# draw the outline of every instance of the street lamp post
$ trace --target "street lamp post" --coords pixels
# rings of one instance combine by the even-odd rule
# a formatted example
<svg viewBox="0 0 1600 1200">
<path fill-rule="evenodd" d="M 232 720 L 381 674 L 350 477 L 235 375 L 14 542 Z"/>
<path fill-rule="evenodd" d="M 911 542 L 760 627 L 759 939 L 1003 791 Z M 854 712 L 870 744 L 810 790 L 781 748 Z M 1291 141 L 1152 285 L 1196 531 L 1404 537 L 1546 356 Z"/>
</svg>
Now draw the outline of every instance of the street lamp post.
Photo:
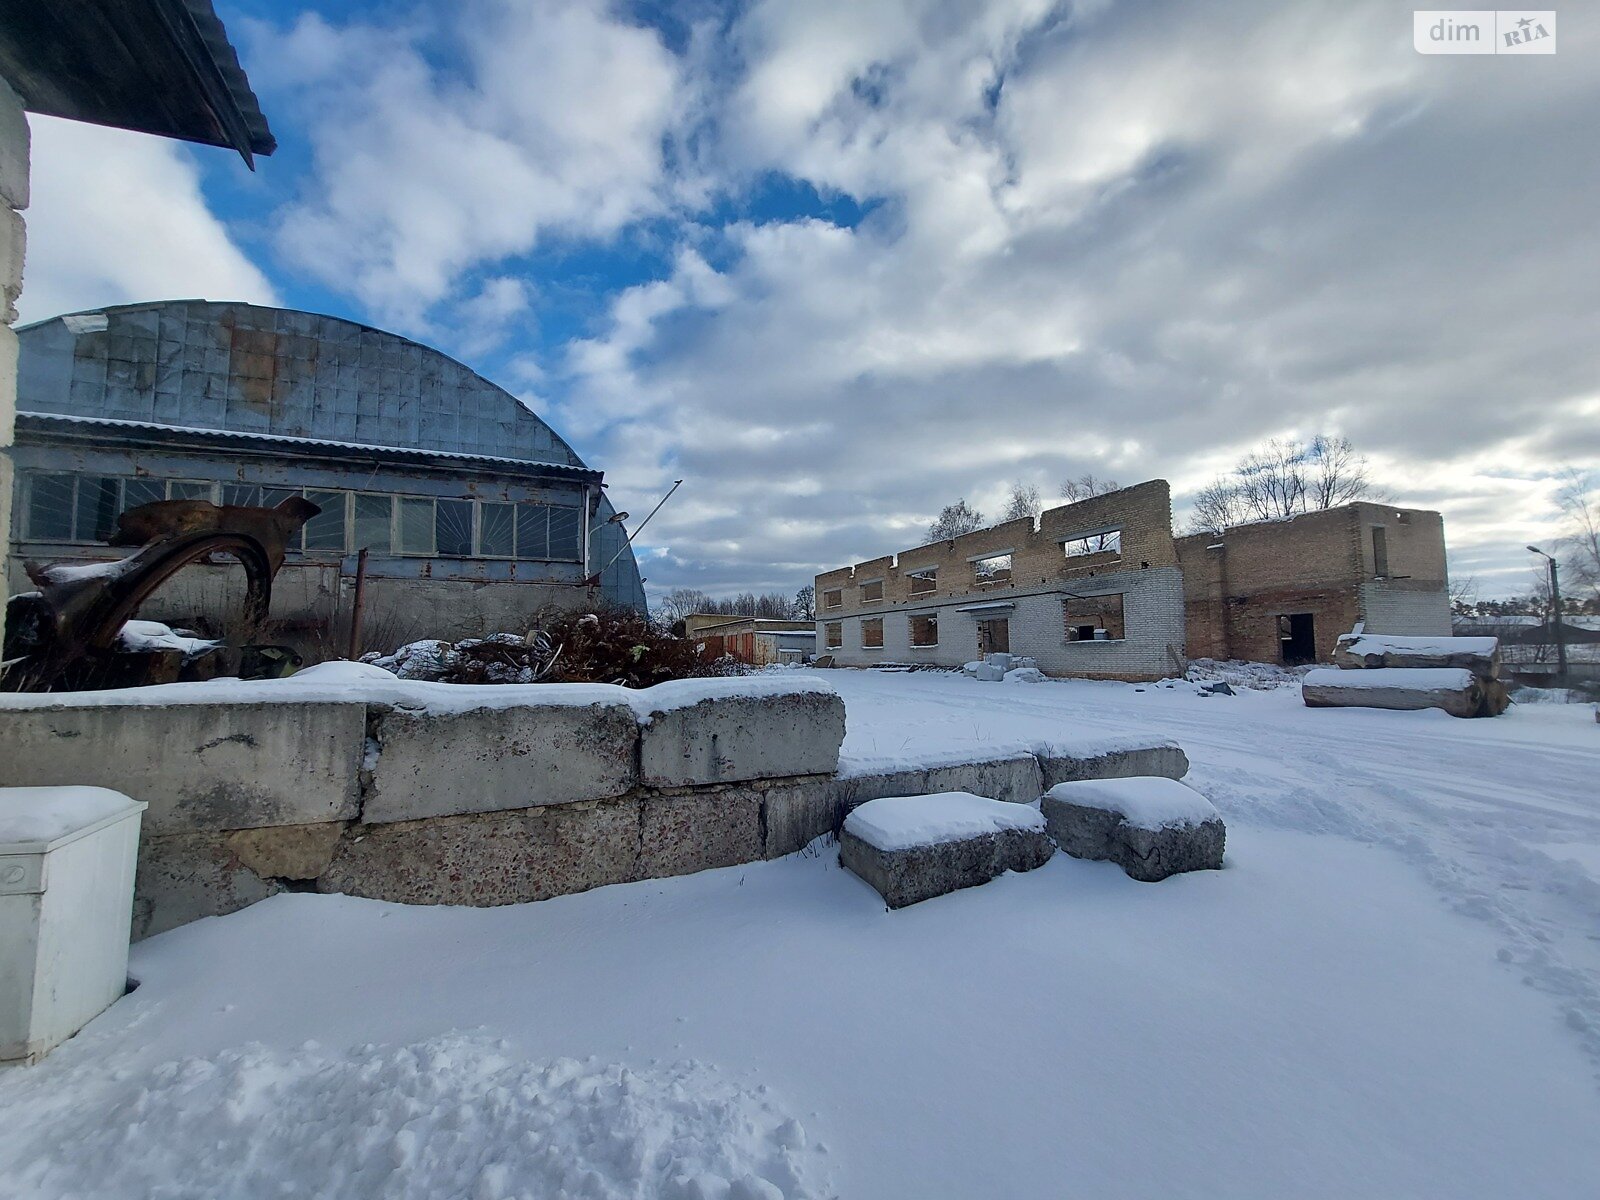
<svg viewBox="0 0 1600 1200">
<path fill-rule="evenodd" d="M 1568 672 L 1567 656 L 1561 610 L 1561 600 L 1559 586 L 1558 564 L 1556 559 L 1536 546 L 1528 545 L 1528 550 L 1547 559 L 1551 593 L 1552 615 L 1552 630 L 1557 649 L 1558 683 L 1565 684 Z"/>
</svg>

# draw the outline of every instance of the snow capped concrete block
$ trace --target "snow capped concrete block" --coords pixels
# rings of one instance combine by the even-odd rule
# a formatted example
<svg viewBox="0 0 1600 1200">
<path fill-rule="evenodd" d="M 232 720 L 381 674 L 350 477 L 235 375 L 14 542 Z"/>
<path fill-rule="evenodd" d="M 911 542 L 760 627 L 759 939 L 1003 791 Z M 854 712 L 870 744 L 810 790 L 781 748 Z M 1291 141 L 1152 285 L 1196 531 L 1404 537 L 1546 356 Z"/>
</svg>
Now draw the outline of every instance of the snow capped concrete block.
<svg viewBox="0 0 1600 1200">
<path fill-rule="evenodd" d="M 114 788 L 149 804 L 143 824 L 147 836 L 322 822 L 354 818 L 358 807 L 358 777 L 366 734 L 366 705 L 358 703 L 94 704 L 89 692 L 69 704 L 41 695 L 38 704 L 17 705 L 0 718 L 0 760 L 6 784 L 24 785 L 88 784 Z"/>
<path fill-rule="evenodd" d="M 816 680 L 757 677 L 677 681 L 641 691 L 635 704 L 643 724 L 640 736 L 640 781 L 648 787 L 677 787 L 834 773 L 845 726 L 843 702 L 831 688 Z"/>
<path fill-rule="evenodd" d="M 834 781 L 832 790 L 841 812 L 848 812 L 867 801 L 881 797 L 948 792 L 968 792 L 984 797 L 1016 803 L 1031 804 L 1044 788 L 1040 761 L 1032 754 L 1014 754 L 980 761 L 889 770 L 845 776 Z"/>
<path fill-rule="evenodd" d="M 1158 738 L 1145 743 L 1103 748 L 1088 746 L 1077 752 L 1059 751 L 1039 754 L 1044 789 L 1052 788 L 1060 783 L 1082 780 L 1152 776 L 1178 780 L 1187 774 L 1189 763 L 1185 752 L 1177 743 Z"/>
<path fill-rule="evenodd" d="M 859 806 L 846 818 L 840 837 L 840 863 L 879 891 L 889 908 L 899 908 L 964 888 L 980 885 L 1010 870 L 1025 871 L 1045 865 L 1053 852 L 1042 815 L 1035 808 L 960 792 L 878 798 Z"/>
<path fill-rule="evenodd" d="M 732 788 L 672 795 L 648 795 L 643 799 L 639 828 L 639 878 L 662 878 L 760 860 L 765 856 L 762 826 L 762 795 L 754 789 Z"/>
<path fill-rule="evenodd" d="M 1387 668 L 1348 670 L 1333 668 L 1319 668 L 1308 673 L 1302 682 L 1302 698 L 1308 707 L 1365 707 L 1406 711 L 1436 708 L 1458 717 L 1492 716 L 1504 711 L 1504 688 L 1485 689 L 1485 682 L 1465 668 Z"/>
<path fill-rule="evenodd" d="M 1366 633 L 1346 633 L 1338 638 L 1334 655 L 1335 665 L 1347 669 L 1410 668 L 1465 668 L 1480 678 L 1497 678 L 1500 665 L 1500 647 L 1498 637 L 1407 636 Z"/>
<path fill-rule="evenodd" d="M 1076 858 L 1114 861 L 1133 879 L 1155 883 L 1173 874 L 1222 867 L 1226 835 L 1225 825 L 1215 807 L 1201 794 L 1177 780 L 1154 776 L 1069 782 L 1056 785 L 1041 799 L 1041 810 L 1054 844 Z"/>
<path fill-rule="evenodd" d="M 332 864 L 317 882 L 317 891 L 353 895 L 400 903 L 487 906 L 529 902 L 637 879 L 640 807 L 636 798 L 353 827 L 337 847 Z"/>
<path fill-rule="evenodd" d="M 397 708 L 380 712 L 375 723 L 378 748 L 361 820 L 371 824 L 606 799 L 622 795 L 635 786 L 639 729 L 633 709 L 624 701 L 541 705 L 535 700 L 513 707 L 447 712 L 420 712 Z"/>
<path fill-rule="evenodd" d="M 976 680 L 983 682 L 999 682 L 1003 680 L 1006 673 L 1005 669 L 993 662 L 980 662 L 972 665 L 970 673 Z"/>
</svg>

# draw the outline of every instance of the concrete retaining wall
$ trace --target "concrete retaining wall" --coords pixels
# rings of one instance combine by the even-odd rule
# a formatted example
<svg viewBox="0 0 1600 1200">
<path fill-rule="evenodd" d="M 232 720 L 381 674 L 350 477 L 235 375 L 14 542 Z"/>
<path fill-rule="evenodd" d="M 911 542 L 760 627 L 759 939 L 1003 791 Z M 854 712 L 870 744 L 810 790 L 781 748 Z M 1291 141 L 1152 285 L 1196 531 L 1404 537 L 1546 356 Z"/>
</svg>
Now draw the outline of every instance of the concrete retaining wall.
<svg viewBox="0 0 1600 1200">
<path fill-rule="evenodd" d="M 93 692 L 67 697 L 8 697 L 0 718 L 0 784 L 98 783 L 149 802 L 136 884 L 134 937 L 145 937 L 206 916 L 231 912 L 283 890 L 318 890 L 409 903 L 492 905 L 532 901 L 609 884 L 676 875 L 790 854 L 839 827 L 852 807 L 876 796 L 958 790 L 1026 804 L 1059 780 L 1126 774 L 1183 775 L 1188 765 L 1180 748 L 1164 743 L 1071 755 L 1016 754 L 991 760 L 838 777 L 844 703 L 814 683 L 702 681 L 594 700 L 594 689 L 560 703 L 539 703 L 540 686 L 525 689 L 526 703 L 435 713 L 384 694 L 383 699 L 194 703 L 205 692 L 140 689 L 189 702 L 96 702 Z"/>
</svg>

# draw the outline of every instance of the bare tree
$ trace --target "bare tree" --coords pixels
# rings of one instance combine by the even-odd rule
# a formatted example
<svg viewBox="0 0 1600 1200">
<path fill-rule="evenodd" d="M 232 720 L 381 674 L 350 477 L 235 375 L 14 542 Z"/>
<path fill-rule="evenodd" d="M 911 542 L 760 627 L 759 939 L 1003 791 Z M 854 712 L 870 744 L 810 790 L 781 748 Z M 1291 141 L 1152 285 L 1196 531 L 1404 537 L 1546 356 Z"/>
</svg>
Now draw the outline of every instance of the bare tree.
<svg viewBox="0 0 1600 1200">
<path fill-rule="evenodd" d="M 1289 518 L 1303 513 L 1340 506 L 1361 499 L 1382 499 L 1372 486 L 1367 461 L 1347 438 L 1317 435 L 1309 443 L 1291 439 L 1273 439 L 1242 457 L 1230 474 L 1220 477 L 1198 493 L 1190 526 L 1191 532 L 1219 532 L 1232 524 Z"/>
<path fill-rule="evenodd" d="M 1038 486 L 1018 480 L 1012 484 L 1002 521 L 1009 521 L 1027 517 L 1037 521 L 1044 508 Z"/>
<path fill-rule="evenodd" d="M 815 601 L 815 590 L 814 585 L 808 584 L 798 590 L 794 599 L 794 619 L 801 620 L 814 620 L 816 616 Z"/>
<path fill-rule="evenodd" d="M 1239 489 L 1235 481 L 1225 476 L 1218 478 L 1201 489 L 1196 495 L 1193 509 L 1187 529 L 1189 533 L 1208 533 L 1219 534 L 1228 527 L 1242 523 L 1248 519 Z"/>
<path fill-rule="evenodd" d="M 1120 484 L 1110 479 L 1101 479 L 1090 473 L 1086 473 L 1080 477 L 1064 481 L 1059 487 L 1059 495 L 1070 502 L 1076 502 L 1096 496 L 1120 490 Z"/>
<path fill-rule="evenodd" d="M 1449 582 L 1448 591 L 1452 616 L 1460 617 L 1471 617 L 1476 614 L 1478 601 L 1476 577 L 1471 575 L 1461 576 L 1453 568 L 1448 571 Z"/>
<path fill-rule="evenodd" d="M 942 509 L 937 519 L 929 525 L 928 536 L 930 541 L 948 540 L 985 526 L 985 520 L 981 512 L 972 507 L 963 498 Z"/>
<path fill-rule="evenodd" d="M 655 615 L 658 621 L 668 627 L 682 620 L 692 613 L 712 611 L 710 607 L 714 602 L 703 590 L 680 587 L 671 590 L 657 602 Z"/>
<path fill-rule="evenodd" d="M 1562 539 L 1562 564 L 1570 581 L 1568 586 L 1574 594 L 1588 593 L 1591 601 L 1600 601 L 1600 488 L 1590 488 L 1590 478 L 1570 467 L 1565 474 L 1565 482 L 1557 497 L 1567 521 L 1567 532 Z"/>
</svg>

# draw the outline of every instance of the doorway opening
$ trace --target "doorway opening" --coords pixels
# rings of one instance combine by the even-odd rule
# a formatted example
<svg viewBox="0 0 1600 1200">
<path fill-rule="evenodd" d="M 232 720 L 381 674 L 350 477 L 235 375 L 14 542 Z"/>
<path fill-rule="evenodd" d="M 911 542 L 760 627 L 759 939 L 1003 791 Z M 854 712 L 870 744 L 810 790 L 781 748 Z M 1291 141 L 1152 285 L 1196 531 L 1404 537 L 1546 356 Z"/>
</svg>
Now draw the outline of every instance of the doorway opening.
<svg viewBox="0 0 1600 1200">
<path fill-rule="evenodd" d="M 980 655 L 994 653 L 1009 653 L 1009 618 L 1001 617 L 982 620 L 978 622 Z"/>
<path fill-rule="evenodd" d="M 1285 665 L 1292 666 L 1316 662 L 1316 647 L 1314 615 L 1310 613 L 1281 614 L 1278 618 L 1281 662 Z"/>
</svg>

